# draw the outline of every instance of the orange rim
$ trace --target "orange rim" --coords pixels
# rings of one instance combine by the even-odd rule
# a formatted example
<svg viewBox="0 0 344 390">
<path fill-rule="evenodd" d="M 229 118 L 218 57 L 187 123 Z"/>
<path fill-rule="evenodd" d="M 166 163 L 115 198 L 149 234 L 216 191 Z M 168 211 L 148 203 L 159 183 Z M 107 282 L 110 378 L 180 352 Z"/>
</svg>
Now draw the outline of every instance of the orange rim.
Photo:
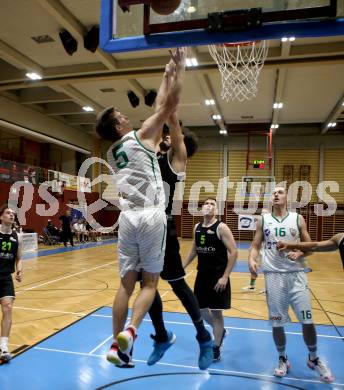
<svg viewBox="0 0 344 390">
<path fill-rule="evenodd" d="M 218 45 L 220 46 L 231 47 L 252 46 L 252 45 L 260 42 L 260 40 L 256 41 L 247 41 L 243 42 L 229 43 L 225 43 Z"/>
</svg>

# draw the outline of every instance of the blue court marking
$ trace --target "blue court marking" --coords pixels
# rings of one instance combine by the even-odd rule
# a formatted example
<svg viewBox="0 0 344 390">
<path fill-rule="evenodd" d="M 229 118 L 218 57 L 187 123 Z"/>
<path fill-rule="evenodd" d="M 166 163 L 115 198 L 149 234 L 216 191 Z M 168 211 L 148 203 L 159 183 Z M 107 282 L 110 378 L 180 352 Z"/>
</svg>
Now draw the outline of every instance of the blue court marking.
<svg viewBox="0 0 344 390">
<path fill-rule="evenodd" d="M 237 249 L 249 250 L 251 246 L 251 242 L 238 242 L 237 245 Z"/>
<path fill-rule="evenodd" d="M 188 315 L 179 313 L 164 313 L 166 326 L 177 335 L 177 341 L 158 364 L 148 368 L 146 361 L 152 349 L 152 341 L 149 337 L 153 327 L 147 317 L 141 326 L 134 353 L 135 369 L 120 369 L 107 362 L 104 356 L 108 350 L 112 339 L 111 308 L 103 307 L 31 348 L 0 367 L 1 390 L 23 389 L 24 381 L 26 390 L 65 389 L 88 389 L 105 388 L 132 389 L 158 387 L 165 390 L 186 389 L 218 390 L 239 387 L 246 390 L 267 389 L 286 389 L 291 388 L 312 390 L 330 388 L 319 381 L 317 375 L 306 367 L 307 351 L 303 343 L 300 324 L 291 324 L 287 328 L 288 332 L 296 332 L 287 334 L 287 351 L 292 364 L 291 370 L 287 377 L 280 379 L 275 378 L 271 374 L 277 362 L 277 355 L 272 339 L 271 330 L 266 321 L 225 317 L 225 325 L 230 331 L 225 340 L 220 362 L 212 365 L 208 372 L 202 372 L 197 368 L 198 345 L 195 339 L 195 331 Z M 323 359 L 329 362 L 336 377 L 335 389 L 344 389 L 344 372 L 342 362 L 344 343 L 331 326 L 318 325 L 319 353 Z"/>
<path fill-rule="evenodd" d="M 335 20 L 298 22 L 269 23 L 261 27 L 239 32 L 213 33 L 202 30 L 186 31 L 182 31 L 154 34 L 147 36 L 137 36 L 113 39 L 113 0 L 101 0 L 100 21 L 100 46 L 104 51 L 111 52 L 120 52 L 169 48 L 179 46 L 184 46 L 205 45 L 210 43 L 239 42 L 260 40 L 279 39 L 284 36 L 295 36 L 296 38 L 344 35 L 344 18 L 339 18 Z"/>
<path fill-rule="evenodd" d="M 24 260 L 38 257 L 51 255 L 74 251 L 84 249 L 92 248 L 110 244 L 117 243 L 117 239 L 108 239 L 110 240 L 89 243 L 76 245 L 74 247 L 68 246 L 70 247 L 61 247 L 52 249 L 42 250 L 41 250 L 36 253 L 27 253 L 22 256 Z"/>
<path fill-rule="evenodd" d="M 237 261 L 232 271 L 233 272 L 245 273 L 249 273 L 248 261 L 244 261 L 240 260 L 241 261 Z M 261 273 L 260 269 L 258 272 L 259 273 Z"/>
</svg>

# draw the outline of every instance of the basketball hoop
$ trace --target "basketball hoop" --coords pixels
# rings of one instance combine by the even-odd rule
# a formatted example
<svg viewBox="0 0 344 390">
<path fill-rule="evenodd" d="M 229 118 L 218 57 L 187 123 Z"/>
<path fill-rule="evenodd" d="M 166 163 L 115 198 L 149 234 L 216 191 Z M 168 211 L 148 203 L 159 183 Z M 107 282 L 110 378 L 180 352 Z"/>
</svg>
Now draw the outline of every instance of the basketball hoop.
<svg viewBox="0 0 344 390">
<path fill-rule="evenodd" d="M 258 41 L 236 43 L 228 43 L 217 45 L 208 45 L 209 51 L 212 57 L 216 62 L 221 75 L 222 86 L 221 95 L 222 99 L 227 101 L 236 99 L 240 101 L 249 100 L 256 96 L 257 90 L 258 77 L 266 59 L 268 51 L 268 46 L 266 40 Z"/>
</svg>

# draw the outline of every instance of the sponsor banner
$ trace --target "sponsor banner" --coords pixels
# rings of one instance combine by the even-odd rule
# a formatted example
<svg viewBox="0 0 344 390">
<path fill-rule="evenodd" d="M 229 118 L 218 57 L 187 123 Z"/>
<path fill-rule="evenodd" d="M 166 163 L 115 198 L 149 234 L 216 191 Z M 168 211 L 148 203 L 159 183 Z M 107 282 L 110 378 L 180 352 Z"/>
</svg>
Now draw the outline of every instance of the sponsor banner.
<svg viewBox="0 0 344 390">
<path fill-rule="evenodd" d="M 91 181 L 89 178 L 81 177 L 78 176 L 78 191 L 84 192 L 86 193 L 90 193 L 92 192 L 91 185 Z"/>
<path fill-rule="evenodd" d="M 70 190 L 77 191 L 78 189 L 78 177 L 74 175 L 67 174 L 65 173 L 59 172 L 59 180 L 64 183 L 65 183 L 65 189 Z"/>
<path fill-rule="evenodd" d="M 246 214 L 242 214 L 238 216 L 238 230 L 252 230 L 252 231 L 256 230 L 256 228 L 257 216 L 253 215 Z"/>
<path fill-rule="evenodd" d="M 22 242 L 23 248 L 23 253 L 32 252 L 37 252 L 38 250 L 38 234 L 36 233 L 21 233 Z"/>
</svg>

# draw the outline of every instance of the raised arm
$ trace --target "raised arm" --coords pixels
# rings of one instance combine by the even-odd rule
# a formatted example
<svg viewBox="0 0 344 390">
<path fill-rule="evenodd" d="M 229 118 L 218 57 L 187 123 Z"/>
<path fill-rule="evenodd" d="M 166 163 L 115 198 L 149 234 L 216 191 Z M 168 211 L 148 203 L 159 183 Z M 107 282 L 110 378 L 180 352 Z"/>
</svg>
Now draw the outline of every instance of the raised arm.
<svg viewBox="0 0 344 390">
<path fill-rule="evenodd" d="M 169 63 L 166 65 L 165 70 L 162 81 L 160 85 L 156 99 L 155 108 L 155 112 L 158 112 L 161 107 L 165 102 L 171 87 L 174 71 L 175 73 L 175 64 L 172 58 L 171 58 Z"/>
<path fill-rule="evenodd" d="M 218 228 L 220 238 L 226 247 L 228 252 L 227 261 L 227 265 L 223 275 L 218 281 L 214 288 L 217 291 L 221 291 L 225 289 L 228 282 L 229 276 L 235 264 L 237 259 L 238 253 L 235 241 L 231 231 L 227 225 L 223 223 L 221 223 Z"/>
<path fill-rule="evenodd" d="M 167 120 L 171 113 L 175 111 L 179 102 L 184 81 L 186 50 L 185 48 L 177 48 L 172 57 L 175 64 L 173 67 L 170 63 L 166 66 L 164 77 L 171 78 L 171 80 L 163 80 L 167 86 L 170 81 L 171 85 L 168 89 L 167 96 L 159 105 L 155 114 L 154 114 L 144 122 L 141 128 L 137 133 L 139 138 L 149 147 L 155 149 L 161 138 L 163 125 Z M 170 68 L 174 67 L 174 69 Z"/>
<path fill-rule="evenodd" d="M 171 165 L 174 171 L 178 173 L 186 171 L 187 153 L 186 148 L 184 142 L 184 137 L 179 122 L 178 116 L 175 110 L 170 116 L 168 120 L 170 140 L 171 140 L 171 148 L 169 153 L 171 153 L 169 156 Z"/>
<path fill-rule="evenodd" d="M 255 234 L 249 253 L 249 258 L 248 260 L 249 268 L 252 273 L 256 273 L 258 272 L 259 262 L 259 254 L 263 240 L 262 222 L 262 218 L 257 221 Z"/>
</svg>

